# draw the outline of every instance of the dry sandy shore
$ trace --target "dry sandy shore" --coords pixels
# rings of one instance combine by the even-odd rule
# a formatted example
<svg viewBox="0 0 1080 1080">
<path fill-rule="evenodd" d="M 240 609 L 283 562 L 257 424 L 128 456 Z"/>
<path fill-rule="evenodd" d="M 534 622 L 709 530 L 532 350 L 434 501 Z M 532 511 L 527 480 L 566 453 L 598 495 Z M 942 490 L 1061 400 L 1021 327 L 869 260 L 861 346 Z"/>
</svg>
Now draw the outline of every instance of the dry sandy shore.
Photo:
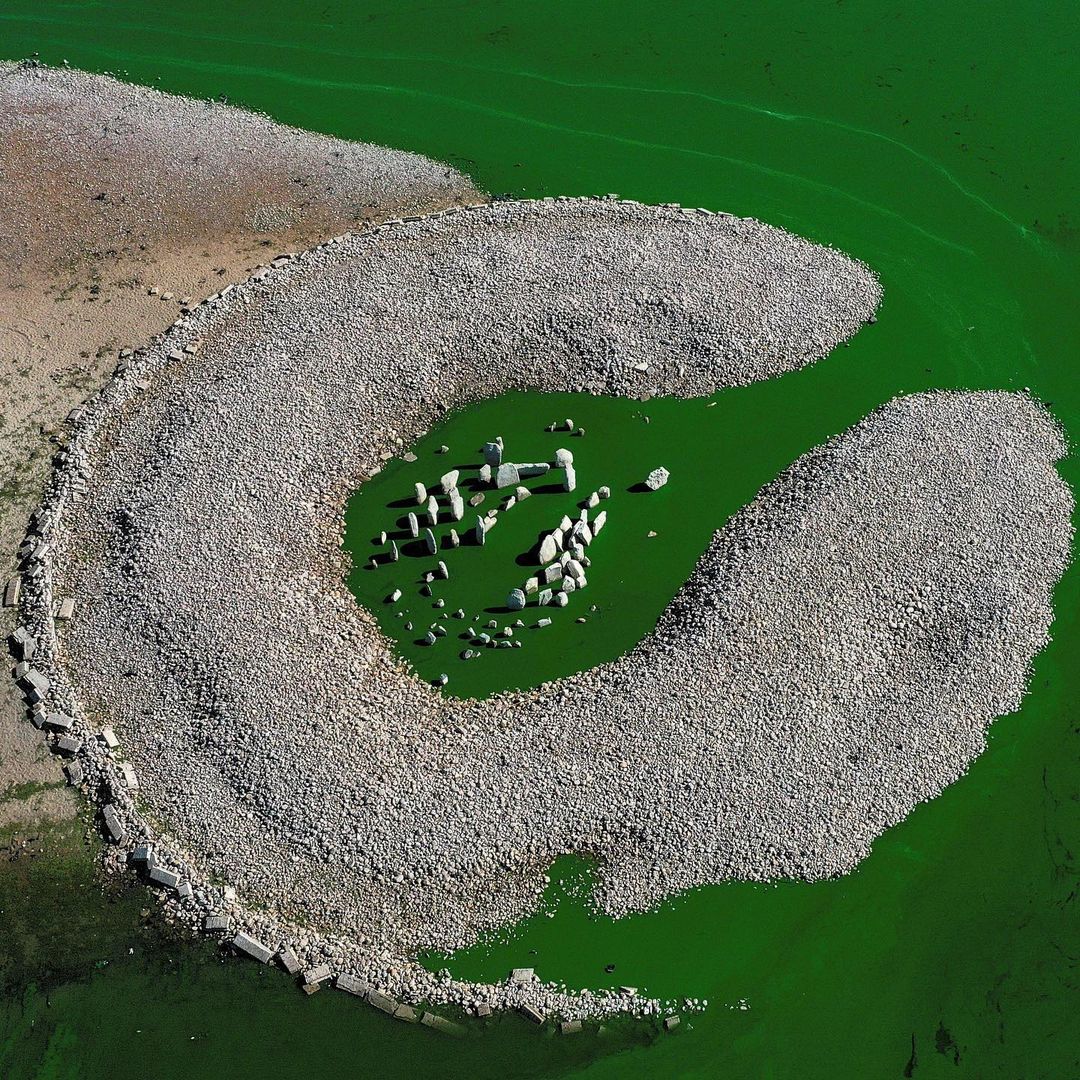
<svg viewBox="0 0 1080 1080">
<path fill-rule="evenodd" d="M 136 346 L 164 330 L 180 315 L 185 298 L 196 302 L 230 282 L 240 281 L 281 250 L 300 250 L 327 237 L 386 217 L 482 200 L 466 177 L 428 159 L 287 129 L 261 117 L 216 104 L 186 100 L 84 73 L 0 62 L 0 430 L 0 582 L 15 571 L 15 551 L 42 490 L 64 416 L 105 381 L 123 348 Z M 75 814 L 80 803 L 63 785 L 59 766 L 24 720 L 23 705 L 12 683 L 0 683 L 0 797 L 0 825 Z M 14 626 L 15 612 L 0 610 L 0 630 Z"/>
</svg>

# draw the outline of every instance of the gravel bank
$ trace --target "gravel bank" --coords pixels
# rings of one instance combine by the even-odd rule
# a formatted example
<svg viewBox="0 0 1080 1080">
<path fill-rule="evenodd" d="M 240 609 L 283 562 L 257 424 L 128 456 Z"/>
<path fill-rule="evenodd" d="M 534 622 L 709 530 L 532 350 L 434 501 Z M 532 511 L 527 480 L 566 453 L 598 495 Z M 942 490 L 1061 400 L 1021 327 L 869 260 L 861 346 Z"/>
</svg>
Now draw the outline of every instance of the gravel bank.
<svg viewBox="0 0 1080 1080">
<path fill-rule="evenodd" d="M 30 275 L 111 261 L 119 255 L 139 257 L 166 240 L 194 247 L 223 238 L 292 236 L 293 250 L 371 220 L 481 200 L 469 179 L 448 166 L 416 154 L 337 139 L 277 124 L 271 118 L 224 104 L 172 95 L 99 75 L 32 64 L 0 61 L 0 258 L 4 273 Z"/>
<path fill-rule="evenodd" d="M 408 959 L 422 949 L 457 947 L 535 908 L 551 858 L 572 851 L 600 859 L 599 907 L 614 915 L 649 908 L 678 890 L 727 878 L 825 877 L 852 869 L 878 834 L 958 777 L 983 747 L 986 724 L 1019 705 L 1031 659 L 1048 638 L 1051 590 L 1068 558 L 1071 496 L 1053 467 L 1065 449 L 1050 416 L 1023 395 L 942 393 L 897 400 L 799 461 L 721 530 L 654 632 L 622 660 L 534 691 L 477 702 L 447 700 L 401 671 L 372 620 L 344 589 L 340 507 L 346 495 L 450 406 L 512 388 L 694 394 L 773 375 L 816 359 L 871 317 L 880 292 L 863 266 L 753 221 L 607 201 L 562 200 L 488 207 L 391 226 L 305 255 L 198 309 L 117 378 L 79 420 L 42 529 L 51 542 L 29 605 L 64 707 L 117 727 L 140 782 L 138 810 L 111 757 L 96 743 L 82 753 L 89 777 L 116 806 L 127 844 L 152 838 L 161 861 L 198 886 L 176 909 L 193 921 L 212 908 L 272 945 L 289 940 L 308 964 L 320 959 L 401 999 L 531 1006 L 568 1016 L 659 1006 L 609 995 L 565 993 L 536 981 L 479 987 L 429 975 Z M 81 605 L 53 642 L 48 606 L 69 594 Z"/>
</svg>

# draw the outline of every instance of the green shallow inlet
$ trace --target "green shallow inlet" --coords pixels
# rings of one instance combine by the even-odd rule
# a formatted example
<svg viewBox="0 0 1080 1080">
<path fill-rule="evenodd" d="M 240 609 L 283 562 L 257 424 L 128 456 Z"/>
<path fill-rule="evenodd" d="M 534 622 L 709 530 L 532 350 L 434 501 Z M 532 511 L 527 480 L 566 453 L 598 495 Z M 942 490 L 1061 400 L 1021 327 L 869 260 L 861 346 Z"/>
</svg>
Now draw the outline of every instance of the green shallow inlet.
<svg viewBox="0 0 1080 1080">
<path fill-rule="evenodd" d="M 657 529 L 672 561 L 641 568 L 614 554 L 631 530 L 631 495 L 612 500 L 610 529 L 596 543 L 594 586 L 625 612 L 584 641 L 592 664 L 621 653 L 648 630 L 717 527 L 789 462 L 895 394 L 933 387 L 1030 388 L 1050 403 L 1074 442 L 1080 435 L 1078 224 L 1080 157 L 1073 153 L 1080 30 L 1073 3 L 942 4 L 928 0 L 658 6 L 641 0 L 450 5 L 201 0 L 161 8 L 120 0 L 86 4 L 9 0 L 0 9 L 0 53 L 117 72 L 152 86 L 246 103 L 289 123 L 426 153 L 463 167 L 486 190 L 518 196 L 619 193 L 648 202 L 673 201 L 756 216 L 860 257 L 882 275 L 886 296 L 879 323 L 810 369 L 704 402 L 590 403 L 552 410 L 538 398 L 483 404 L 447 422 L 478 425 L 463 449 L 501 433 L 512 451 L 566 412 L 589 429 L 579 449 L 591 485 L 613 481 L 587 462 L 604 448 L 637 464 L 638 448 L 600 439 L 603 426 L 649 440 L 665 429 L 678 447 L 639 463 L 670 467 L 669 518 Z M 641 1042 L 556 1039 L 508 1016 L 485 1038 L 451 1044 L 326 992 L 306 1000 L 272 971 L 190 952 L 154 953 L 42 987 L 23 964 L 0 1013 L 0 1075 L 18 1080 L 170 1077 L 507 1077 L 579 1075 L 627 1078 L 1059 1080 L 1080 1075 L 1076 1034 L 1080 753 L 1075 703 L 1080 697 L 1079 573 L 1074 565 L 1057 591 L 1054 641 L 1038 659 L 1023 711 L 997 722 L 971 773 L 882 839 L 856 874 L 830 884 L 717 885 L 619 923 L 591 917 L 580 888 L 553 895 L 552 912 L 446 962 L 456 974 L 498 978 L 519 964 L 574 985 L 633 984 L 659 994 L 709 998 L 710 1009 L 668 1037 L 647 1029 Z M 56 947 L 54 904 L 31 905 L 14 933 L 34 933 L 39 957 Z M 704 450 L 711 496 L 695 495 L 696 448 Z M 585 653 L 542 659 L 546 675 L 574 669 Z M 452 671 L 454 692 L 487 693 Z M 1074 489 L 1079 475 L 1074 455 L 1061 468 Z M 66 904 L 101 904 L 90 890 Z M 401 498 L 413 481 L 400 470 Z"/>
<path fill-rule="evenodd" d="M 354 562 L 349 584 L 420 678 L 431 681 L 448 674 L 447 693 L 477 698 L 510 688 L 526 688 L 610 661 L 629 650 L 654 627 L 658 616 L 687 577 L 718 527 L 797 454 L 850 420 L 850 408 L 835 395 L 782 424 L 777 421 L 797 374 L 782 380 L 692 400 L 661 398 L 646 401 L 587 395 L 517 393 L 483 401 L 450 416 L 411 449 L 417 461 L 395 460 L 359 489 L 346 506 L 346 546 Z M 566 607 L 539 607 L 531 595 L 523 612 L 508 611 L 506 595 L 538 571 L 537 542 L 566 515 L 577 521 L 584 498 L 603 485 L 612 495 L 589 513 L 607 512 L 607 524 L 588 550 L 587 589 L 571 593 Z M 479 480 L 482 443 L 501 434 L 508 462 L 552 461 L 559 447 L 573 452 L 578 489 L 563 492 L 561 470 L 522 481 L 535 494 L 502 513 L 481 547 L 473 540 L 477 515 L 499 504 L 513 489 L 499 491 Z M 440 495 L 440 521 L 432 530 L 440 550 L 431 556 L 423 539 L 411 540 L 406 516 L 411 510 L 427 522 L 413 495 L 416 481 L 437 494 L 440 475 L 458 468 L 463 497 L 483 491 L 486 500 L 454 524 Z M 519 619 L 526 624 L 512 636 L 522 647 L 501 649 L 477 644 L 471 627 L 493 636 Z M 668 468 L 671 480 L 658 491 L 643 490 L 642 480 L 659 465 Z M 545 430 L 556 419 L 570 418 L 585 434 Z M 442 560 L 450 574 L 425 586 L 424 576 Z M 423 640 L 430 627 L 443 627 L 447 634 L 430 646 Z M 400 558 L 392 563 L 381 532 L 398 543 Z M 452 527 L 463 539 L 456 550 L 449 542 Z M 550 626 L 536 627 L 539 618 L 551 618 Z"/>
</svg>

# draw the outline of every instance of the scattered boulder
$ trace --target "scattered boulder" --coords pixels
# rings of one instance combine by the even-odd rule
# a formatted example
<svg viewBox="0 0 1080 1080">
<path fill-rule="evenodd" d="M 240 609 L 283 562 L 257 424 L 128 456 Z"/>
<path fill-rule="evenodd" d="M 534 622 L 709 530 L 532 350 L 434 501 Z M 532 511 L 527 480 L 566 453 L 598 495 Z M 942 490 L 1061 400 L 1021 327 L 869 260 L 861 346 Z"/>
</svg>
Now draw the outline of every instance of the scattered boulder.
<svg viewBox="0 0 1080 1080">
<path fill-rule="evenodd" d="M 669 471 L 663 467 L 658 467 L 651 472 L 644 482 L 646 487 L 652 491 L 658 490 L 668 482 L 670 475 Z"/>
<path fill-rule="evenodd" d="M 506 606 L 511 610 L 520 610 L 525 607 L 526 601 L 526 594 L 521 588 L 514 588 L 509 592 L 506 602 Z"/>
</svg>

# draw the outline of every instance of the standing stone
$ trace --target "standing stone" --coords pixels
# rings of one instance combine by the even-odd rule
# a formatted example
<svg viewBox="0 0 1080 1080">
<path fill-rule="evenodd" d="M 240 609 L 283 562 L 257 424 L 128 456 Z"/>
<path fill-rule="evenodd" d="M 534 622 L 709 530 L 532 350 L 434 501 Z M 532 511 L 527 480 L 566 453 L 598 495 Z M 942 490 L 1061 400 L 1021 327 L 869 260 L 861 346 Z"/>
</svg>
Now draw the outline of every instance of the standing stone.
<svg viewBox="0 0 1080 1080">
<path fill-rule="evenodd" d="M 514 494 L 517 502 L 521 502 L 530 497 L 532 493 L 529 489 L 523 486 L 518 486 L 515 490 Z"/>
<path fill-rule="evenodd" d="M 486 465 L 493 470 L 498 469 L 502 463 L 503 455 L 503 446 L 501 442 L 494 441 L 485 443 L 482 451 Z"/>
<path fill-rule="evenodd" d="M 547 534 L 541 542 L 539 550 L 539 559 L 540 563 L 545 564 L 550 562 L 555 559 L 559 549 L 555 538 L 555 534 Z"/>
<path fill-rule="evenodd" d="M 419 524 L 417 516 L 415 513 L 411 512 L 407 515 L 409 532 L 412 538 L 417 538 L 419 535 Z"/>
<path fill-rule="evenodd" d="M 428 553 L 434 555 L 437 551 L 437 543 L 431 528 L 424 529 L 424 538 Z"/>
<path fill-rule="evenodd" d="M 644 482 L 646 487 L 652 491 L 657 490 L 668 482 L 670 475 L 669 471 L 663 467 L 658 467 L 651 472 Z"/>
<path fill-rule="evenodd" d="M 534 576 L 526 579 L 524 591 L 528 595 L 532 595 L 538 591 L 539 583 L 538 577 Z"/>
<path fill-rule="evenodd" d="M 574 457 L 572 452 L 567 449 L 561 448 L 555 452 L 555 468 L 564 468 L 574 463 Z"/>
<path fill-rule="evenodd" d="M 604 500 L 610 498 L 611 492 L 609 487 L 605 485 L 606 486 L 601 486 L 598 490 L 599 499 Z"/>
<path fill-rule="evenodd" d="M 516 465 L 509 463 L 504 463 L 499 466 L 495 476 L 496 487 L 500 489 L 512 486 L 516 486 L 520 481 L 520 474 Z"/>
<path fill-rule="evenodd" d="M 449 540 L 451 548 L 458 548 L 460 545 L 460 538 L 457 529 L 451 528 L 449 532 Z"/>
<path fill-rule="evenodd" d="M 439 576 L 444 579 L 449 579 L 449 574 L 448 569 L 444 561 L 440 560 L 437 565 L 438 573 Z"/>
<path fill-rule="evenodd" d="M 538 606 L 546 606 L 550 604 L 552 599 L 552 589 L 544 589 L 539 592 L 537 599 Z"/>
<path fill-rule="evenodd" d="M 461 521 L 464 515 L 464 503 L 463 498 L 459 490 L 455 487 L 448 492 L 449 497 L 451 518 L 454 521 Z"/>
<path fill-rule="evenodd" d="M 417 505 L 422 505 L 426 502 L 428 495 L 426 487 L 423 483 L 418 482 L 414 484 L 415 492 L 415 497 Z"/>
<path fill-rule="evenodd" d="M 506 606 L 511 610 L 519 610 L 523 609 L 526 603 L 526 595 L 522 589 L 515 588 L 507 595 Z"/>
<path fill-rule="evenodd" d="M 563 568 L 559 563 L 552 563 L 544 568 L 541 576 L 544 584 L 550 584 L 562 578 L 564 573 Z"/>
<path fill-rule="evenodd" d="M 430 496 L 427 502 L 426 511 L 428 523 L 433 526 L 437 524 L 438 520 L 438 504 L 435 496 Z"/>
<path fill-rule="evenodd" d="M 390 541 L 390 562 L 397 562 L 401 556 L 396 541 Z"/>
<path fill-rule="evenodd" d="M 569 464 L 564 468 L 563 489 L 567 492 L 573 492 L 576 488 L 576 473 L 573 464 Z"/>
<path fill-rule="evenodd" d="M 577 584 L 573 578 L 564 576 L 561 580 L 560 585 L 560 590 L 564 593 L 571 593 L 577 588 Z"/>
<path fill-rule="evenodd" d="M 486 532 L 487 530 L 484 518 L 478 516 L 476 520 L 475 531 L 475 540 L 478 545 L 484 546 L 486 541 Z"/>
<path fill-rule="evenodd" d="M 443 475 L 440 479 L 440 484 L 444 495 L 449 495 L 452 490 L 456 489 L 460 473 L 458 469 L 454 469 Z"/>
<path fill-rule="evenodd" d="M 555 606 L 564 607 L 567 605 L 569 598 L 566 592 L 560 591 L 554 595 L 552 602 L 553 602 Z"/>
<path fill-rule="evenodd" d="M 492 482 L 493 471 L 491 465 L 485 464 L 479 469 L 479 477 L 482 483 L 488 484 Z"/>
<path fill-rule="evenodd" d="M 608 513 L 604 510 L 597 514 L 592 523 L 592 532 L 594 539 L 600 532 L 606 523 Z"/>
<path fill-rule="evenodd" d="M 589 509 L 594 509 L 600 503 L 600 497 L 598 492 L 594 491 L 588 497 L 586 501 L 586 507 Z"/>
</svg>

